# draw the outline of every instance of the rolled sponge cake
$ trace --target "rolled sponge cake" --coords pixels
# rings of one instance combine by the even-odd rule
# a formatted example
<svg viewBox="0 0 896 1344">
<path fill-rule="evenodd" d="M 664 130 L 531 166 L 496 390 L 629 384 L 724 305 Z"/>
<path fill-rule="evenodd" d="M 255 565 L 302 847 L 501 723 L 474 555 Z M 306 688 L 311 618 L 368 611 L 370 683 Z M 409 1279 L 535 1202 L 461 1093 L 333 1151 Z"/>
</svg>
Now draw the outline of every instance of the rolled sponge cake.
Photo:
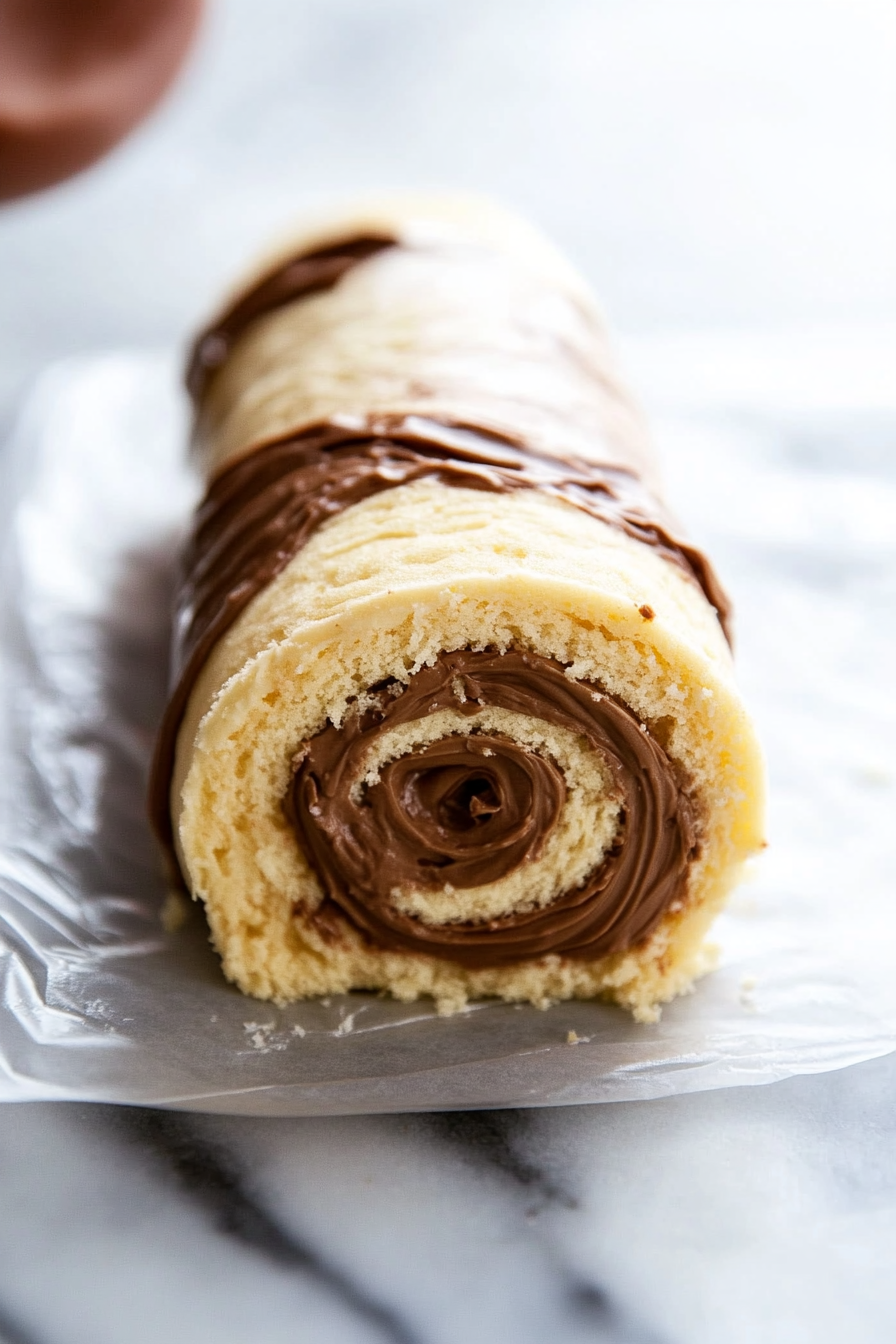
<svg viewBox="0 0 896 1344">
<path fill-rule="evenodd" d="M 176 633 L 174 690 L 156 750 L 152 805 L 156 827 L 193 895 L 202 901 L 226 975 L 248 994 L 280 1001 L 358 989 L 386 990 L 404 1001 L 431 994 L 446 1013 L 481 995 L 540 1004 L 563 998 L 609 997 L 647 1021 L 708 966 L 704 935 L 748 858 L 762 846 L 763 768 L 755 734 L 734 685 L 724 597 L 706 559 L 684 541 L 662 506 L 645 428 L 617 378 L 601 320 L 583 283 L 536 233 L 488 203 L 404 198 L 362 207 L 306 228 L 256 271 L 196 342 L 189 377 L 196 402 L 195 451 L 210 484 L 185 559 Z"/>
</svg>

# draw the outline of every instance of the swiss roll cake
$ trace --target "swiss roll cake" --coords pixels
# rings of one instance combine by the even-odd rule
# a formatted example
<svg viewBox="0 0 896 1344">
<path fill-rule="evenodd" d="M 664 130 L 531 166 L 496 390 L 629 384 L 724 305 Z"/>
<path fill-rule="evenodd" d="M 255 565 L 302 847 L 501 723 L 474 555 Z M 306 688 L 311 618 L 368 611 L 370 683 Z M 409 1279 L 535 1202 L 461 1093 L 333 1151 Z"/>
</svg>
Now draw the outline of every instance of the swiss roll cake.
<svg viewBox="0 0 896 1344">
<path fill-rule="evenodd" d="M 279 1002 L 358 989 L 386 992 L 404 1001 L 432 995 L 443 1013 L 485 996 L 544 1005 L 564 998 L 609 998 L 647 1022 L 709 966 L 706 931 L 763 838 L 763 767 L 756 736 L 733 679 L 728 602 L 707 558 L 686 540 L 665 507 L 645 425 L 619 378 L 602 320 L 584 281 L 534 230 L 485 202 L 399 198 L 310 223 L 255 268 L 196 339 L 187 373 L 195 410 L 192 451 L 207 484 L 184 555 L 175 620 L 172 690 L 153 761 L 151 816 L 174 871 L 204 907 L 225 974 L 248 994 Z"/>
</svg>

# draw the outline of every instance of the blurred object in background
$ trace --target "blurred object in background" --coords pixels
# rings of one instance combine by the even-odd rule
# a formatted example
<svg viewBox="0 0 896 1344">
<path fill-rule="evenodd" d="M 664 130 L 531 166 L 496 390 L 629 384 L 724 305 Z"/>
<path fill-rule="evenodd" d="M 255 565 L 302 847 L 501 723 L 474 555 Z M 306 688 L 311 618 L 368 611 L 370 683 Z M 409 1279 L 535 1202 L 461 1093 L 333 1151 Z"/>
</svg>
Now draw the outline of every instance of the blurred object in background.
<svg viewBox="0 0 896 1344">
<path fill-rule="evenodd" d="M 593 284 L 618 329 L 630 334 L 770 332 L 788 349 L 799 350 L 806 332 L 860 333 L 892 323 L 896 307 L 896 5 L 893 0 L 483 0 L 212 0 L 195 51 L 161 107 L 115 151 L 53 191 L 33 194 L 0 208 L 0 426 L 29 380 L 50 360 L 80 351 L 182 344 L 248 257 L 290 226 L 300 211 L 365 191 L 445 187 L 494 195 L 545 230 Z"/>
<path fill-rule="evenodd" d="M 181 66 L 197 28 L 203 0 L 0 0 L 0 201 L 46 188 L 92 164 L 129 132 L 157 103 Z"/>
</svg>

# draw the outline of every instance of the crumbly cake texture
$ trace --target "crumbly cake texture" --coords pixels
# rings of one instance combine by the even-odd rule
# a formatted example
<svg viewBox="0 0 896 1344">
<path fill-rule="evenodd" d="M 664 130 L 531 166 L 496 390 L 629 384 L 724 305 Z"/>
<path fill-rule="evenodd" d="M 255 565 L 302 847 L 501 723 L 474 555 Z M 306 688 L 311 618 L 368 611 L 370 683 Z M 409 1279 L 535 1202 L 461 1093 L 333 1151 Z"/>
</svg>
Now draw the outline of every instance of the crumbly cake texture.
<svg viewBox="0 0 896 1344">
<path fill-rule="evenodd" d="M 428 994 L 446 1014 L 483 995 L 544 1005 L 559 999 L 605 997 L 647 1022 L 710 966 L 704 935 L 746 862 L 763 844 L 763 765 L 754 732 L 734 684 L 730 652 L 715 614 L 697 584 L 658 551 L 561 499 L 532 488 L 496 495 L 425 479 L 371 496 L 325 522 L 215 645 L 194 687 L 178 737 L 171 798 L 177 855 L 194 897 L 202 900 L 226 975 L 248 994 L 281 1002 L 356 989 L 383 990 L 406 1002 Z M 644 941 L 593 960 L 549 953 L 513 964 L 474 969 L 436 956 L 377 947 L 346 921 L 336 937 L 313 917 L 322 900 L 322 888 L 283 812 L 298 747 L 327 725 L 341 725 L 371 688 L 390 680 L 403 686 L 444 651 L 524 649 L 559 661 L 567 674 L 623 701 L 665 751 L 689 797 L 700 843 L 684 890 Z M 535 394 L 526 389 L 539 338 L 523 335 L 512 358 L 513 295 L 493 304 L 490 330 L 482 333 L 482 302 L 467 315 L 448 285 L 421 292 L 396 251 L 363 263 L 330 290 L 294 303 L 254 323 L 214 381 L 198 416 L 197 444 L 209 474 L 272 439 L 323 419 L 383 412 L 437 416 L 536 436 L 543 451 L 581 453 L 581 442 L 552 411 L 551 371 Z M 491 883 L 460 891 L 422 887 L 395 891 L 396 906 L 425 924 L 486 920 L 542 906 L 581 881 L 608 853 L 620 825 L 620 796 L 601 754 L 574 734 L 534 716 L 485 707 L 476 715 L 446 708 L 386 734 L 366 764 L 368 787 L 387 763 L 449 734 L 501 733 L 553 762 L 565 778 L 566 796 L 557 825 L 536 860 Z M 415 201 L 341 217 L 331 233 L 345 237 L 374 218 L 398 236 L 447 236 L 462 250 L 475 244 L 477 276 L 494 253 L 514 294 L 558 291 L 586 312 L 592 360 L 606 345 L 582 285 L 546 245 L 490 208 Z M 644 434 L 607 364 L 606 435 Z M 329 234 L 320 229 L 292 244 L 294 252 Z M 481 362 L 456 353 L 483 349 Z"/>
</svg>

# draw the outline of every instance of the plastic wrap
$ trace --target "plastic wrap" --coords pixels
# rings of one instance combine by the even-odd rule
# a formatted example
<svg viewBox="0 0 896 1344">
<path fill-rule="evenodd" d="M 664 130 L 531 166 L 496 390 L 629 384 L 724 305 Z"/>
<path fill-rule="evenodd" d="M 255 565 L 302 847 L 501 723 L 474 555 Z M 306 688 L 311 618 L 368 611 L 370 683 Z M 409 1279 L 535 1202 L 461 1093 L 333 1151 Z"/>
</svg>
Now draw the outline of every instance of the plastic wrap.
<svg viewBox="0 0 896 1344">
<path fill-rule="evenodd" d="M 857 457 L 850 439 L 856 419 L 806 417 L 760 398 L 748 413 L 709 395 L 698 408 L 666 404 L 658 435 L 673 500 L 720 568 L 737 601 L 740 673 L 768 750 L 772 782 L 771 847 L 754 881 L 740 889 L 717 927 L 720 967 L 651 1026 L 638 1025 L 619 1009 L 595 1003 L 560 1004 L 546 1010 L 486 1002 L 441 1020 L 427 1002 L 407 1006 L 363 993 L 280 1008 L 246 998 L 223 980 L 200 912 L 167 896 L 143 807 L 152 738 L 166 692 L 169 604 L 179 544 L 198 487 L 184 463 L 185 415 L 173 360 L 163 356 L 115 355 L 68 362 L 47 372 L 31 394 L 3 458 L 0 498 L 4 513 L 0 864 L 0 1098 L 89 1099 L 250 1114 L 293 1115 L 575 1103 L 646 1098 L 827 1070 L 884 1053 L 896 1047 L 892 685 L 896 683 L 893 563 L 896 546 L 893 469 L 879 442 L 894 426 L 893 406 L 878 406 Z"/>
</svg>

